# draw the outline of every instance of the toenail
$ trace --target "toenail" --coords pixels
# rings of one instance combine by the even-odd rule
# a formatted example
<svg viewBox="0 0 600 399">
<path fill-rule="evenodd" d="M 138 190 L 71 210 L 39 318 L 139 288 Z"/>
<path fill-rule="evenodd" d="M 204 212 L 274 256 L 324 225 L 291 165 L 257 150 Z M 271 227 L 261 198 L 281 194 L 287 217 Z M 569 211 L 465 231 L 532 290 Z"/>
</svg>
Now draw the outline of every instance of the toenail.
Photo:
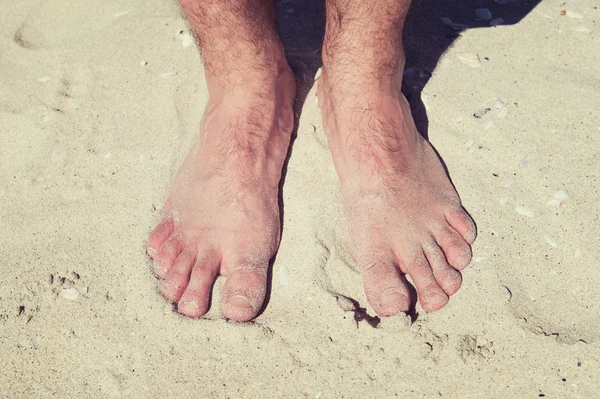
<svg viewBox="0 0 600 399">
<path fill-rule="evenodd" d="M 471 257 L 466 254 L 462 254 L 457 257 L 455 261 L 456 261 L 457 266 L 461 267 L 465 267 L 470 263 Z"/>
<path fill-rule="evenodd" d="M 387 295 L 383 296 L 381 303 L 382 307 L 385 308 L 391 307 L 395 305 L 396 306 L 397 306 L 401 304 L 405 301 L 406 297 L 406 296 L 401 294 L 397 292 L 394 292 Z"/>
<path fill-rule="evenodd" d="M 157 250 L 151 247 L 148 247 L 147 250 L 147 255 L 152 258 L 154 259 L 157 256 L 158 252 Z"/>
<path fill-rule="evenodd" d="M 157 261 L 154 262 L 154 267 L 155 273 L 162 276 L 163 275 L 167 272 L 167 270 L 165 266 L 159 262 Z"/>
<path fill-rule="evenodd" d="M 228 303 L 229 304 L 236 307 L 241 308 L 248 309 L 252 309 L 252 306 L 249 300 L 244 296 L 240 295 L 236 295 L 229 298 Z"/>
</svg>

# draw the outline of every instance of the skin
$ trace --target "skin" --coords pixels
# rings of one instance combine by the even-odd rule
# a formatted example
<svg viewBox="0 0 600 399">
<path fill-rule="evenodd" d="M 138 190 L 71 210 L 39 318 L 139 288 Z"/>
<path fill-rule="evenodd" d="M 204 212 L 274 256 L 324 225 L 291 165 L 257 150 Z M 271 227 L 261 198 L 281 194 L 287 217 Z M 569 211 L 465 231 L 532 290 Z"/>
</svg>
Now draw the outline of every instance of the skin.
<svg viewBox="0 0 600 399">
<path fill-rule="evenodd" d="M 234 321 L 250 321 L 259 311 L 265 298 L 267 266 L 279 246 L 278 186 L 293 126 L 294 79 L 275 31 L 272 5 L 262 0 L 181 0 L 181 5 L 197 37 L 204 62 L 210 98 L 201 123 L 201 135 L 181 167 L 162 212 L 162 219 L 148 239 L 148 254 L 155 262 L 155 273 L 161 280 L 161 294 L 178 305 L 179 313 L 198 318 L 207 312 L 212 285 L 217 275 L 227 276 L 221 300 L 222 315 Z M 409 274 L 416 287 L 422 307 L 427 311 L 439 310 L 461 286 L 461 271 L 470 261 L 475 228 L 430 144 L 417 132 L 406 100 L 400 92 L 404 57 L 401 32 L 410 1 L 386 0 L 363 2 L 359 0 L 328 0 L 322 74 L 317 92 L 329 145 L 341 183 L 347 222 L 352 238 L 347 247 L 362 273 L 367 298 L 378 315 L 389 316 L 408 310 L 411 300 L 404 275 Z"/>
</svg>

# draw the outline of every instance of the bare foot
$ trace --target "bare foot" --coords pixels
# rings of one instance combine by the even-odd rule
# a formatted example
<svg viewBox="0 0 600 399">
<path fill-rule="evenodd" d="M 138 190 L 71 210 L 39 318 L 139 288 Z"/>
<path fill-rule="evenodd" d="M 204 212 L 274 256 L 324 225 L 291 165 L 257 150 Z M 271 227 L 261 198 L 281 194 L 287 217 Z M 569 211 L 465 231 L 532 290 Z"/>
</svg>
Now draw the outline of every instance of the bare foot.
<svg viewBox="0 0 600 399">
<path fill-rule="evenodd" d="M 278 201 L 278 187 L 293 125 L 292 105 L 295 94 L 295 85 L 292 73 L 286 63 L 274 77 L 247 77 L 251 85 L 232 85 L 226 90 L 214 84 L 201 124 L 201 137 L 181 166 L 162 211 L 163 219 L 149 236 L 147 253 L 155 262 L 155 274 L 162 279 L 161 293 L 166 299 L 178 303 L 178 313 L 198 318 L 207 312 L 213 283 L 218 275 L 227 276 L 221 301 L 222 312 L 226 318 L 238 321 L 248 321 L 257 315 L 265 299 L 267 268 L 278 247 L 280 235 L 280 223 Z"/>
<path fill-rule="evenodd" d="M 403 274 L 409 274 L 415 285 L 424 311 L 435 311 L 446 305 L 450 296 L 457 292 L 462 280 L 460 271 L 471 261 L 471 246 L 476 236 L 475 225 L 461 205 L 460 198 L 450 182 L 440 161 L 431 146 L 417 131 L 412 118 L 409 105 L 400 91 L 400 78 L 396 75 L 386 82 L 376 81 L 359 83 L 353 79 L 352 86 L 339 84 L 342 80 L 332 77 L 325 68 L 320 81 L 318 94 L 330 148 L 341 183 L 347 221 L 351 237 L 348 249 L 362 272 L 367 297 L 376 312 L 383 316 L 390 316 L 409 309 L 410 297 Z"/>
</svg>

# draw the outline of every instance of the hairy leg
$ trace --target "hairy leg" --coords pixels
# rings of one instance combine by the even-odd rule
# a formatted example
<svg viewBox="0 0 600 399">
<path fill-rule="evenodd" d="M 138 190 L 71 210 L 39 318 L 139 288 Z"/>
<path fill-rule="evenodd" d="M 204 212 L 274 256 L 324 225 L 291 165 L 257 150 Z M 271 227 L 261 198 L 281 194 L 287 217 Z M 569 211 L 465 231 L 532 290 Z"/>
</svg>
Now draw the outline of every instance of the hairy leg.
<svg viewBox="0 0 600 399">
<path fill-rule="evenodd" d="M 217 275 L 227 276 L 221 304 L 224 316 L 235 321 L 247 321 L 256 316 L 264 301 L 268 263 L 277 250 L 280 234 L 278 187 L 293 125 L 292 105 L 295 94 L 294 77 L 285 59 L 282 46 L 276 34 L 272 4 L 267 0 L 179 0 L 200 46 L 210 97 L 200 125 L 200 137 L 187 156 L 178 173 L 162 211 L 162 220 L 150 235 L 148 242 L 148 253 L 155 261 L 155 272 L 162 281 L 161 293 L 168 299 L 178 303 L 178 311 L 186 316 L 199 317 L 207 312 L 212 286 Z"/>
<path fill-rule="evenodd" d="M 449 180 L 441 163 L 431 146 L 417 131 L 407 102 L 401 92 L 402 76 L 405 58 L 402 43 L 402 29 L 410 4 L 410 0 L 327 0 L 327 22 L 323 55 L 323 69 L 318 92 L 330 149 L 341 181 L 347 220 L 351 234 L 349 249 L 362 273 L 367 297 L 379 315 L 387 316 L 408 310 L 410 299 L 404 275 L 408 274 L 415 284 L 422 307 L 427 311 L 434 311 L 446 305 L 449 296 L 457 291 L 462 281 L 460 271 L 470 263 L 472 245 L 476 235 L 474 223 L 463 208 L 459 197 Z"/>
</svg>

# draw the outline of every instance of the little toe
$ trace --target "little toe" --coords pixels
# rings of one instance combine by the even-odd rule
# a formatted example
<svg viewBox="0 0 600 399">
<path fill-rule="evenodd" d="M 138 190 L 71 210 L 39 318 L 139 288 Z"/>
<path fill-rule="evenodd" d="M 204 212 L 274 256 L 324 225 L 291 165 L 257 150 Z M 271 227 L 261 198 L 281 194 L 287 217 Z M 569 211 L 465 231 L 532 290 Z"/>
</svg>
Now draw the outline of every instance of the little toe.
<svg viewBox="0 0 600 399">
<path fill-rule="evenodd" d="M 174 265 L 175 261 L 181 252 L 183 247 L 182 241 L 173 234 L 169 239 L 165 241 L 156 254 L 154 261 L 154 272 L 159 278 L 164 278 Z"/>
<path fill-rule="evenodd" d="M 432 269 L 423 253 L 406 264 L 407 265 L 408 272 L 415 284 L 418 295 L 421 305 L 426 312 L 432 312 L 440 309 L 448 303 L 449 297 L 439 285 L 434 276 Z"/>
<path fill-rule="evenodd" d="M 392 262 L 379 261 L 364 268 L 362 274 L 367 299 L 377 314 L 383 317 L 392 316 L 409 310 L 410 304 L 410 295 L 406 283 L 400 273 L 398 267 Z"/>
<path fill-rule="evenodd" d="M 451 296 L 457 292 L 462 282 L 462 277 L 459 271 L 449 265 L 442 250 L 434 240 L 433 240 L 423 245 L 423 250 L 430 265 L 434 276 L 437 282 L 447 295 Z"/>
<path fill-rule="evenodd" d="M 187 287 L 191 272 L 195 259 L 195 254 L 190 251 L 184 251 L 177 258 L 173 266 L 166 276 L 161 287 L 161 294 L 167 299 L 173 302 L 177 302 Z"/>
<path fill-rule="evenodd" d="M 156 226 L 154 230 L 150 233 L 147 244 L 147 253 L 152 259 L 156 259 L 157 253 L 158 255 L 158 250 L 172 234 L 174 230 L 174 224 L 172 220 L 163 220 Z"/>
<path fill-rule="evenodd" d="M 443 229 L 434 237 L 441 248 L 442 248 L 448 263 L 455 268 L 462 271 L 471 261 L 472 254 L 470 246 L 456 230 L 449 226 Z"/>
<path fill-rule="evenodd" d="M 242 267 L 236 269 L 230 273 L 224 286 L 223 291 L 221 306 L 223 314 L 226 318 L 235 321 L 244 322 L 253 319 L 259 312 L 263 304 L 266 292 L 267 264 L 263 266 Z"/>
<path fill-rule="evenodd" d="M 198 317 L 202 316 L 207 312 L 209 307 L 211 290 L 218 272 L 219 267 L 218 258 L 211 256 L 205 256 L 196 260 L 187 287 L 178 302 L 178 312 L 186 316 L 193 317 Z"/>
<path fill-rule="evenodd" d="M 446 219 L 451 226 L 456 230 L 469 245 L 472 245 L 475 240 L 477 235 L 476 226 L 473 220 L 461 206 L 460 208 L 451 210 L 446 212 Z"/>
</svg>

